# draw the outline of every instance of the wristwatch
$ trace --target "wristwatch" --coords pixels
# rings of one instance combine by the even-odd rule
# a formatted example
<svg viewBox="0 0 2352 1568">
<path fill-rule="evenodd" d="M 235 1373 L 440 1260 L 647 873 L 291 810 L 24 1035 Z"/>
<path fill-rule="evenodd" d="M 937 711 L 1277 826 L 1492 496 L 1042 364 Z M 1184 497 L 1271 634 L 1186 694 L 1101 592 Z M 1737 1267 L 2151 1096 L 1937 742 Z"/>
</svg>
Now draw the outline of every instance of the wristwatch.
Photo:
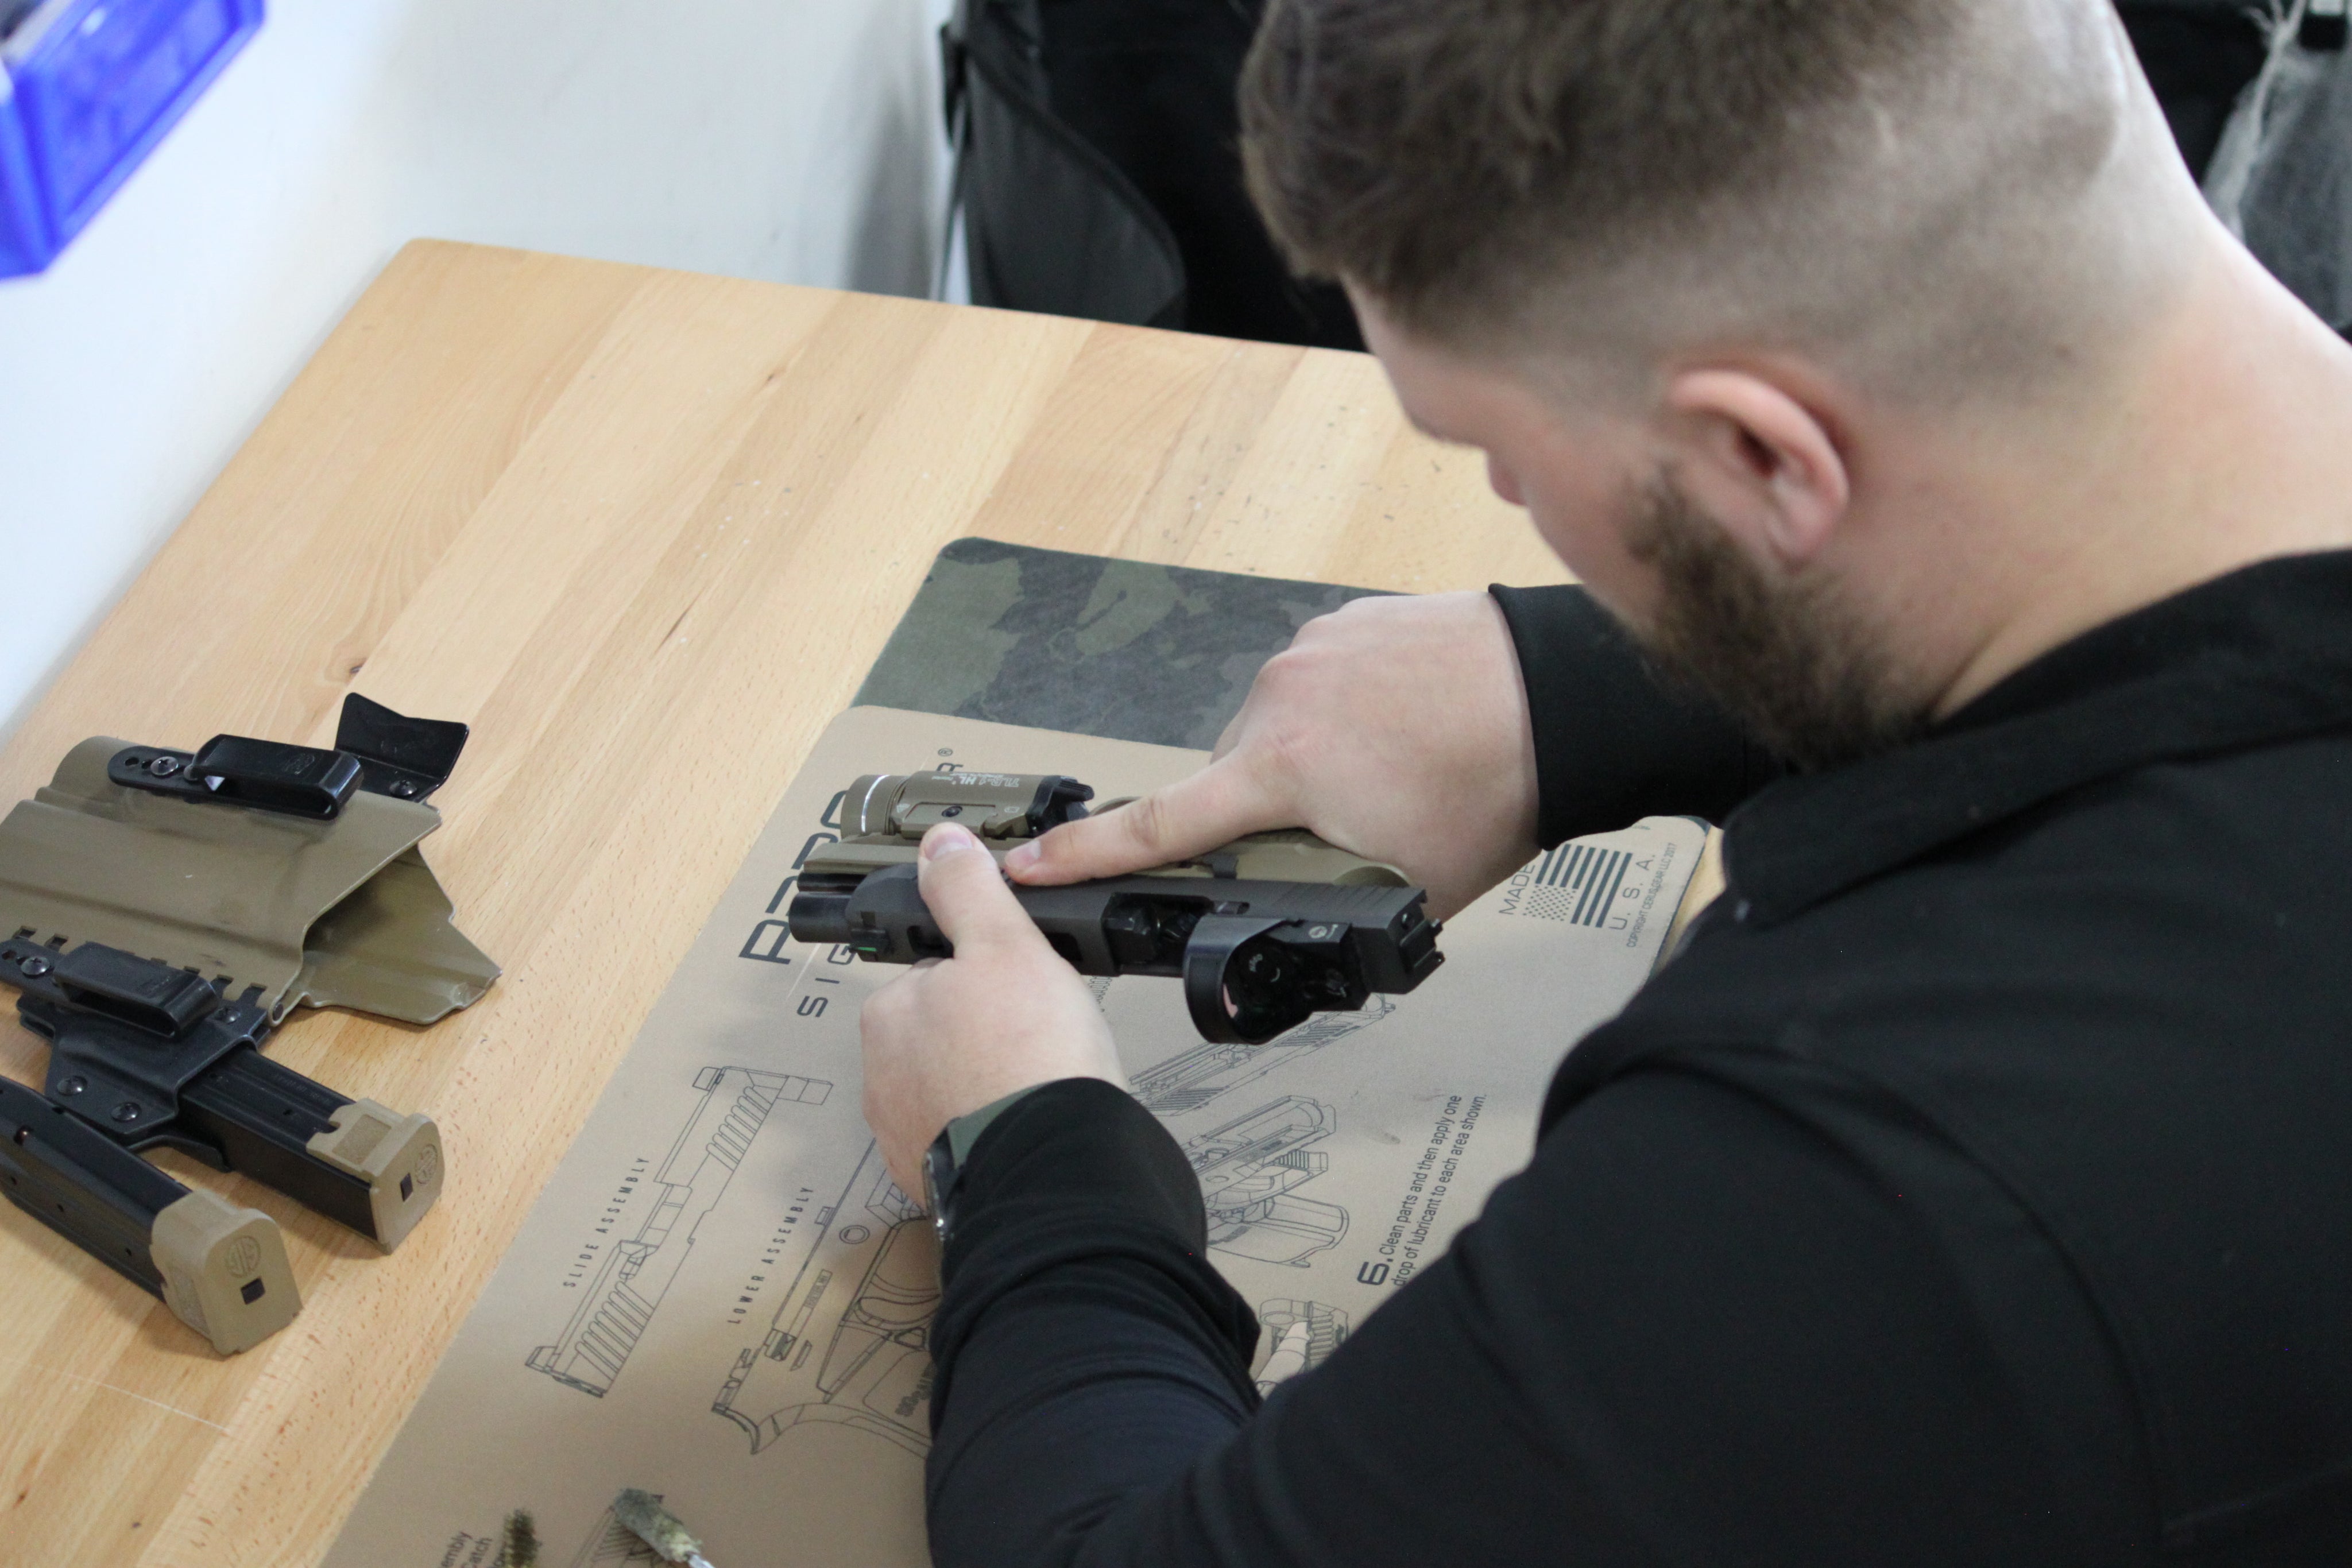
<svg viewBox="0 0 2352 1568">
<path fill-rule="evenodd" d="M 997 1117 L 1040 1085 L 1018 1091 L 968 1114 L 950 1121 L 925 1152 L 922 1170 L 925 1200 L 943 1256 L 954 1221 L 963 1166 L 979 1137 Z"/>
<path fill-rule="evenodd" d="M 941 1131 L 926 1151 L 922 1166 L 925 1204 L 931 1219 L 943 1259 L 953 1218 L 953 1205 L 958 1193 L 959 1163 L 953 1155 L 952 1122 Z"/>
</svg>

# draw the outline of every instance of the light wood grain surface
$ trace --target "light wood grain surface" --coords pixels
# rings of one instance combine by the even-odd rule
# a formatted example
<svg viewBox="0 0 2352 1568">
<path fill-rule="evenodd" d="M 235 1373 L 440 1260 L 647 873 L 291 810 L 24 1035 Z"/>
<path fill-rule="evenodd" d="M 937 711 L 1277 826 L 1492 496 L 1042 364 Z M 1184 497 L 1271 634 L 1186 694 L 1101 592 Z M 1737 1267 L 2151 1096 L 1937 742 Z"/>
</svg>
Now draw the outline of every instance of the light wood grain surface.
<svg viewBox="0 0 2352 1568">
<path fill-rule="evenodd" d="M 347 1093 L 437 1114 L 452 1171 L 440 1207 L 392 1259 L 266 1189 L 167 1158 L 173 1171 L 278 1218 L 307 1304 L 293 1326 L 258 1349 L 224 1362 L 150 1298 L 10 1207 L 0 1221 L 0 1561 L 10 1567 L 305 1564 L 321 1554 L 508 1241 L 816 734 L 847 703 L 940 546 L 963 534 L 1192 566 L 1422 591 L 1562 578 L 1521 517 L 1489 495 L 1476 454 L 1437 447 L 1410 431 L 1370 359 L 425 242 L 408 246 L 364 296 L 0 757 L 0 803 L 29 794 L 71 744 L 95 733 L 188 747 L 219 731 L 326 743 L 346 691 L 475 727 L 425 854 L 457 901 L 461 926 L 507 967 L 487 1000 L 425 1031 L 334 1013 L 298 1016 L 272 1052 Z M 38 1082 L 43 1050 L 12 1024 L 0 1039 L 0 1072 Z"/>
</svg>

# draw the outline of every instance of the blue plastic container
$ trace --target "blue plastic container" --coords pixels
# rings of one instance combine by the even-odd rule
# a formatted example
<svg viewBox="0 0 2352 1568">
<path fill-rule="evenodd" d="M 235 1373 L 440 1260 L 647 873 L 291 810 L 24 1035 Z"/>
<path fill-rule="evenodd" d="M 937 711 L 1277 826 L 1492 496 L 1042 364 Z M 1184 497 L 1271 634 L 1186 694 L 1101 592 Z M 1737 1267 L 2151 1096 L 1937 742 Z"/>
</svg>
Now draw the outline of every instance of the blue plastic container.
<svg viewBox="0 0 2352 1568">
<path fill-rule="evenodd" d="M 263 22 L 263 0 L 47 0 L 30 8 L 0 44 L 0 278 L 38 272 L 85 226 Z M 16 8 L 0 0 L 0 18 Z"/>
</svg>

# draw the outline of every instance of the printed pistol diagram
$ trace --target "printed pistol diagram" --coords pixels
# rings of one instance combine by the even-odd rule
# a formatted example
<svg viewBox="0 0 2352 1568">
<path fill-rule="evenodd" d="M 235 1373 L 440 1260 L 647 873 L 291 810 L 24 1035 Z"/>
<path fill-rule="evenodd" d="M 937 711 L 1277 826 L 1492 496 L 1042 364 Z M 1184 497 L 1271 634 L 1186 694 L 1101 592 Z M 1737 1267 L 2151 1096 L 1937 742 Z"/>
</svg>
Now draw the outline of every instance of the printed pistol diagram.
<svg viewBox="0 0 2352 1568">
<path fill-rule="evenodd" d="M 919 1456 L 929 1448 L 929 1321 L 939 1295 L 936 1239 L 930 1224 L 886 1172 L 871 1145 L 837 1201 L 818 1214 L 812 1245 L 761 1344 L 743 1349 L 711 1408 L 746 1431 L 757 1454 L 794 1427 L 825 1422 L 864 1429 Z M 1279 1101 L 1193 1140 L 1186 1150 L 1207 1194 L 1213 1245 L 1244 1256 L 1295 1264 L 1340 1240 L 1349 1222 L 1344 1208 L 1285 1195 L 1326 1169 L 1326 1156 L 1304 1147 L 1334 1131 L 1337 1117 L 1328 1105 L 1296 1098 Z M 1395 1004 L 1383 996 L 1359 1012 L 1324 1015 L 1262 1047 L 1203 1045 L 1174 1056 L 1138 1077 L 1136 1092 L 1146 1106 L 1163 1115 L 1189 1111 L 1389 1016 Z M 1282 1303 L 1320 1312 L 1310 1364 L 1347 1333 L 1345 1316 L 1317 1303 Z M 1091 981 L 1098 1004 L 1110 981 Z"/>
<path fill-rule="evenodd" d="M 1277 1298 L 1259 1303 L 1257 1316 L 1274 1348 L 1255 1379 L 1260 1396 L 1269 1395 L 1283 1380 L 1324 1363 L 1347 1337 L 1351 1326 L 1347 1313 L 1324 1302 Z"/>
<path fill-rule="evenodd" d="M 1383 1020 L 1396 1010 L 1395 1001 L 1384 995 L 1375 995 L 1367 1008 L 1357 1011 L 1324 1013 L 1264 1044 L 1204 1043 L 1169 1058 L 1136 1075 L 1133 1092 L 1144 1108 L 1164 1117 L 1187 1113 L 1279 1068 L 1301 1061 L 1324 1047 Z"/>
<path fill-rule="evenodd" d="M 1311 1255 L 1337 1245 L 1348 1230 L 1349 1214 L 1338 1205 L 1291 1197 L 1292 1192 L 1328 1168 L 1328 1156 L 1309 1147 L 1338 1130 L 1334 1108 L 1302 1096 L 1280 1099 L 1187 1141 L 1184 1151 L 1202 1186 L 1210 1248 L 1265 1262 L 1304 1268 Z"/>
<path fill-rule="evenodd" d="M 828 1423 L 866 1430 L 919 1456 L 929 1448 L 929 1400 L 934 1376 L 928 1349 L 931 1317 L 940 1294 L 938 1249 L 933 1226 L 891 1179 L 871 1144 L 841 1197 L 817 1216 L 814 1241 L 761 1344 L 744 1349 L 711 1408 L 746 1430 L 756 1454 L 797 1425 Z"/>
<path fill-rule="evenodd" d="M 782 1102 L 822 1106 L 834 1086 L 828 1082 L 733 1067 L 702 1069 L 692 1082 L 703 1094 L 653 1180 L 657 1200 L 635 1236 L 610 1249 L 558 1341 L 532 1350 L 525 1364 L 565 1385 L 600 1398 L 611 1388 L 690 1253 L 698 1223 L 715 1207 L 772 1109 Z"/>
</svg>

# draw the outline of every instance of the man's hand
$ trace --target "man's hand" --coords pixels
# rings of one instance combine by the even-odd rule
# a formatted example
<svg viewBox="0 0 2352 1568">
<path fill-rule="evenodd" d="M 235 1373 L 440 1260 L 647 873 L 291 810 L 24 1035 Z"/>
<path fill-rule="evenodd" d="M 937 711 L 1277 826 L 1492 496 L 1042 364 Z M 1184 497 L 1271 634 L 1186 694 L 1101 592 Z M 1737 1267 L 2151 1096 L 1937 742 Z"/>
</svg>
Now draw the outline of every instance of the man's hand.
<svg viewBox="0 0 2352 1568">
<path fill-rule="evenodd" d="M 1061 827 L 1009 856 L 1006 869 L 1024 883 L 1060 883 L 1119 874 L 1190 857 L 1251 832 L 1301 826 L 1354 853 L 1397 865 L 1428 892 L 1431 915 L 1448 918 L 1536 853 L 1537 774 L 1530 717 L 1515 648 L 1499 606 L 1486 593 L 1361 599 L 1304 626 L 1289 648 L 1265 664 L 1206 769 L 1118 810 Z"/>
<path fill-rule="evenodd" d="M 908 1195 L 921 1194 L 920 1166 L 925 1151 L 947 1123 L 1024 1088 L 1071 1077 L 1096 1077 L 1126 1086 L 1107 1024 L 1090 990 L 1020 908 L 989 853 L 960 825 L 933 828 L 922 841 L 919 880 L 923 899 L 955 951 L 952 958 L 925 960 L 868 998 L 861 1019 L 865 1066 L 864 1109 L 894 1180 Z"/>
</svg>

